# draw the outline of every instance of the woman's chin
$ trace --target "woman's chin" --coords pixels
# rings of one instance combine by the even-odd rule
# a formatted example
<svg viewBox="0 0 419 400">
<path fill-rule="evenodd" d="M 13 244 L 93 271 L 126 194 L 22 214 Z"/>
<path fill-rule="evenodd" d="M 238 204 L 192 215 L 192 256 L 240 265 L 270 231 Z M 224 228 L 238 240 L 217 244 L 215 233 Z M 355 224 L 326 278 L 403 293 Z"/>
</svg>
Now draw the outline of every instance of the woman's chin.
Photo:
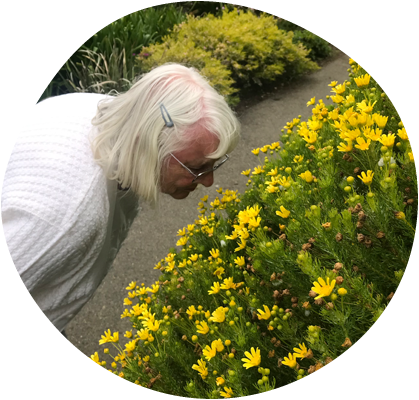
<svg viewBox="0 0 419 400">
<path fill-rule="evenodd" d="M 169 195 L 175 199 L 183 199 L 187 197 L 194 190 L 184 189 L 183 190 L 179 190 Z"/>
</svg>

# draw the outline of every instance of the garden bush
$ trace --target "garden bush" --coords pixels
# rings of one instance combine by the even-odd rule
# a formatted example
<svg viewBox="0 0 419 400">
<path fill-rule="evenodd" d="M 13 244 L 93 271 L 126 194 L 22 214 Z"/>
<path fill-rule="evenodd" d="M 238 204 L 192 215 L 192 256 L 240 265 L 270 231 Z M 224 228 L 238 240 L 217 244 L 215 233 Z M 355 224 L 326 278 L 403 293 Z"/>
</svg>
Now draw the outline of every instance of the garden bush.
<svg viewBox="0 0 419 400">
<path fill-rule="evenodd" d="M 159 280 L 149 287 L 134 281 L 128 284 L 122 317 L 130 320 L 133 328 L 123 333 L 107 330 L 98 343 L 105 346 L 104 355 L 95 352 L 91 359 L 128 381 L 168 394 L 199 398 L 239 397 L 278 388 L 307 376 L 331 362 L 358 341 L 382 314 L 395 292 L 408 262 L 414 238 L 417 215 L 417 182 L 412 150 L 403 124 L 390 100 L 370 75 L 350 58 L 351 71 L 346 82 L 330 82 L 332 95 L 325 101 L 311 98 L 312 116 L 305 122 L 299 116 L 287 123 L 277 141 L 251 151 L 260 161 L 260 166 L 241 172 L 248 180 L 246 193 L 220 188 L 215 199 L 201 198 L 198 219 L 179 230 L 176 246 L 155 266 L 162 271 Z"/>
<path fill-rule="evenodd" d="M 238 89 L 256 84 L 260 85 L 277 79 L 281 76 L 287 78 L 318 69 L 318 65 L 308 58 L 309 51 L 300 44 L 293 43 L 293 33 L 279 30 L 276 25 L 276 20 L 272 15 L 264 14 L 257 16 L 250 12 L 239 12 L 236 8 L 230 11 L 225 11 L 220 18 L 209 14 L 202 18 L 189 15 L 186 21 L 174 28 L 172 33 L 164 38 L 161 43 L 145 47 L 138 59 L 141 70 L 147 71 L 156 66 L 169 62 L 183 62 L 192 66 L 203 63 L 204 54 L 207 60 L 212 58 L 218 61 L 218 71 L 225 69 L 229 73 L 234 88 Z M 221 83 L 227 87 L 220 92 L 227 92 L 229 83 L 220 78 Z M 230 96 L 229 100 L 230 104 L 237 102 L 237 98 Z M 200 54 L 194 57 L 194 51 Z"/>
<path fill-rule="evenodd" d="M 326 41 L 320 37 L 306 30 L 294 30 L 293 43 L 300 43 L 306 48 L 310 51 L 309 56 L 311 60 L 315 61 L 319 61 L 328 57 L 332 54 L 332 48 L 330 44 Z"/>
</svg>

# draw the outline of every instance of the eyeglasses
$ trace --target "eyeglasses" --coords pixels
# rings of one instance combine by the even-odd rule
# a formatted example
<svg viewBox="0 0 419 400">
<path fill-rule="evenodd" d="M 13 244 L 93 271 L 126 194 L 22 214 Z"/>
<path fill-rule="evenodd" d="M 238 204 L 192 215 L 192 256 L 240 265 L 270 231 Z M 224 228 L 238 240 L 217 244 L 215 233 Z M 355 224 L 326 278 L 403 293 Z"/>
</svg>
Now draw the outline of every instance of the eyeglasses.
<svg viewBox="0 0 419 400">
<path fill-rule="evenodd" d="M 192 183 L 195 183 L 199 178 L 208 173 L 214 172 L 216 170 L 229 159 L 229 158 L 228 154 L 225 154 L 224 158 L 220 159 L 212 168 L 196 174 L 193 172 L 179 160 L 171 153 L 169 154 L 184 168 L 192 175 L 194 176 Z M 166 126 L 168 127 L 172 127 L 175 125 L 174 124 L 167 110 L 163 104 L 160 105 L 161 114 Z"/>
<path fill-rule="evenodd" d="M 208 173 L 214 172 L 216 170 L 229 159 L 229 158 L 228 154 L 225 155 L 223 159 L 219 160 L 212 168 L 204 171 L 200 173 L 196 174 L 193 172 L 179 160 L 171 153 L 169 154 L 184 168 L 191 174 L 194 176 L 192 183 L 195 183 L 199 178 Z"/>
</svg>

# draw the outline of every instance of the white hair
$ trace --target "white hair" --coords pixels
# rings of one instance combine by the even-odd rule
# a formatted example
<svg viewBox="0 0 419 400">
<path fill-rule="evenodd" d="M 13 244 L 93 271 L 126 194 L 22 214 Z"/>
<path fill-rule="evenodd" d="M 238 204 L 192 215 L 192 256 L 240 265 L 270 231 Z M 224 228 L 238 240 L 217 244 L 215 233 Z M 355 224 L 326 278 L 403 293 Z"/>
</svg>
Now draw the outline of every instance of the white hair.
<svg viewBox="0 0 419 400">
<path fill-rule="evenodd" d="M 102 166 L 108 179 L 115 180 L 124 188 L 129 188 L 141 198 L 153 204 L 157 202 L 160 186 L 160 174 L 163 163 L 171 153 L 185 149 L 194 139 L 194 132 L 197 127 L 201 127 L 214 134 L 219 140 L 219 145 L 215 152 L 207 155 L 208 158 L 217 159 L 232 151 L 237 144 L 240 133 L 240 124 L 225 100 L 195 69 L 176 64 L 169 63 L 158 67 L 146 74 L 125 93 L 103 100 L 99 103 L 97 113 L 92 122 L 99 129 L 91 144 L 95 160 Z M 174 127 L 167 127 L 161 113 L 160 107 L 162 103 L 165 107 L 174 123 Z"/>
</svg>

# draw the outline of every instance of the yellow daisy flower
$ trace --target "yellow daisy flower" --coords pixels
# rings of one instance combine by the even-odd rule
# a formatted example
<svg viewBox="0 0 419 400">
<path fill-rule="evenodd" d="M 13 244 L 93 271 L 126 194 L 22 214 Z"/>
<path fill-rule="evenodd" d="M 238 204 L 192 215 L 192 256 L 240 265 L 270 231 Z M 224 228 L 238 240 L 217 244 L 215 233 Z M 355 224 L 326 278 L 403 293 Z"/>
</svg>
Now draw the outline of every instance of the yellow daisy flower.
<svg viewBox="0 0 419 400">
<path fill-rule="evenodd" d="M 222 397 L 227 398 L 231 398 L 232 394 L 233 396 L 233 391 L 232 389 L 228 387 L 224 387 L 225 392 L 221 391 L 220 394 Z"/>
<path fill-rule="evenodd" d="M 207 321 L 201 321 L 201 323 L 196 326 L 197 328 L 197 332 L 205 335 L 206 334 L 209 332 L 209 328 L 207 323 L 205 322 Z"/>
<path fill-rule="evenodd" d="M 304 343 L 300 344 L 299 343 L 299 348 L 295 348 L 293 349 L 295 353 L 294 354 L 295 357 L 298 358 L 305 358 L 305 357 L 308 353 L 308 351 Z"/>
<path fill-rule="evenodd" d="M 276 211 L 276 214 L 281 217 L 284 218 L 288 218 L 290 214 L 290 211 L 286 209 L 285 208 L 284 206 L 280 206 L 280 211 Z"/>
<path fill-rule="evenodd" d="M 259 320 L 264 319 L 264 320 L 268 320 L 271 316 L 271 313 L 269 309 L 266 305 L 263 305 L 264 310 L 258 309 L 257 311 L 259 312 L 258 317 Z"/>
<path fill-rule="evenodd" d="M 296 358 L 294 354 L 289 353 L 288 357 L 284 357 L 284 361 L 282 361 L 282 364 L 289 366 L 291 368 L 295 368 L 297 364 Z"/>
<path fill-rule="evenodd" d="M 197 371 L 198 371 L 202 378 L 202 379 L 206 379 L 206 378 L 208 375 L 208 370 L 206 367 L 206 362 L 201 359 L 199 360 L 198 361 L 198 365 L 194 364 L 191 368 Z"/>
<path fill-rule="evenodd" d="M 242 358 L 241 362 L 242 361 L 244 362 L 243 366 L 247 369 L 251 368 L 252 367 L 259 366 L 261 362 L 261 357 L 259 348 L 256 348 L 252 347 L 250 352 L 246 351 L 244 355 L 248 358 Z"/>
<path fill-rule="evenodd" d="M 330 284 L 330 278 L 328 277 L 327 276 L 326 283 L 323 278 L 319 277 L 317 283 L 317 281 L 312 284 L 314 285 L 312 288 L 313 291 L 319 295 L 314 299 L 316 300 L 320 298 L 328 296 L 331 294 L 336 283 L 336 282 L 335 278 Z"/>
<path fill-rule="evenodd" d="M 368 86 L 370 81 L 371 76 L 367 74 L 364 75 L 357 78 L 354 78 L 355 82 L 359 88 L 363 88 Z"/>
<path fill-rule="evenodd" d="M 213 322 L 221 323 L 225 321 L 225 312 L 224 307 L 219 306 L 214 312 L 213 312 L 211 317 L 208 319 Z"/>
</svg>

